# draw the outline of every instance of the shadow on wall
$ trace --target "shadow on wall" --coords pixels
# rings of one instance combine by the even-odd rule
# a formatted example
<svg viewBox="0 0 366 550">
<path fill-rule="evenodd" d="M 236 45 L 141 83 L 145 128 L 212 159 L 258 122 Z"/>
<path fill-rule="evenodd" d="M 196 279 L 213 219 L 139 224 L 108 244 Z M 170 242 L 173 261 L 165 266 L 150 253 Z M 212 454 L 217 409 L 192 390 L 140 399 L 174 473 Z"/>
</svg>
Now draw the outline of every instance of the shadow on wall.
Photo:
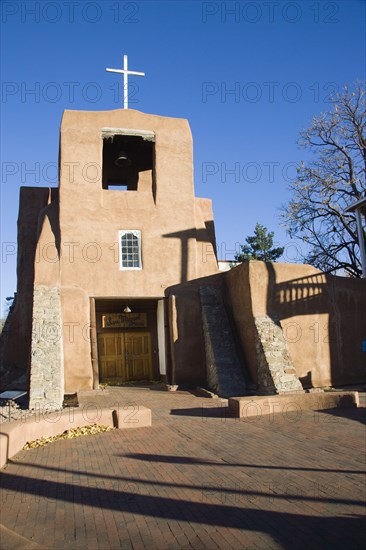
<svg viewBox="0 0 366 550">
<path fill-rule="evenodd" d="M 199 294 L 199 284 L 204 284 L 205 280 L 211 282 L 211 277 L 216 278 L 217 263 L 215 253 L 215 234 L 213 221 L 205 221 L 205 228 L 190 228 L 175 232 L 164 234 L 163 237 L 169 239 L 178 239 L 180 243 L 180 283 L 167 288 L 165 294 L 169 301 L 169 325 L 171 356 L 172 360 L 167 375 L 168 383 L 191 387 L 206 385 L 206 366 L 200 301 Z M 210 272 L 215 274 L 203 277 Z"/>
<path fill-rule="evenodd" d="M 42 263 L 47 265 L 56 261 L 60 258 L 60 235 L 58 201 L 58 188 L 44 188 L 22 187 L 20 193 L 18 225 L 17 291 L 16 298 L 0 339 L 0 358 L 2 379 L 1 384 L 1 390 L 8 387 L 27 390 L 29 383 L 29 375 L 33 309 L 33 295 L 36 267 Z M 52 238 L 48 239 L 44 247 L 37 250 L 44 225 L 48 225 Z"/>
<path fill-rule="evenodd" d="M 226 301 L 231 309 L 247 365 L 254 382 L 258 383 L 258 370 L 261 359 L 258 355 L 261 345 L 267 345 L 267 360 L 273 360 L 274 369 L 281 359 L 282 353 L 287 354 L 304 388 L 334 385 L 347 385 L 365 382 L 365 371 L 366 353 L 362 351 L 366 334 L 366 280 L 345 278 L 324 274 L 311 266 L 302 264 L 268 263 L 257 261 L 247 261 L 225 273 Z M 258 326 L 261 326 L 261 343 L 258 342 Z M 282 340 L 277 342 L 278 330 L 280 328 Z"/>
<path fill-rule="evenodd" d="M 205 223 L 206 228 L 202 229 L 192 228 L 176 232 L 168 233 L 163 235 L 164 238 L 168 238 L 179 239 L 181 244 L 181 273 L 180 282 L 184 283 L 193 278 L 190 272 L 190 266 L 193 275 L 195 276 L 196 266 L 197 262 L 205 263 L 205 259 L 203 256 L 203 247 L 201 257 L 197 257 L 198 252 L 199 252 L 197 247 L 195 248 L 196 258 L 189 258 L 189 241 L 193 240 L 197 243 L 206 243 L 212 245 L 214 250 L 216 250 L 215 245 L 214 221 L 210 221 Z"/>
<path fill-rule="evenodd" d="M 165 293 L 169 303 L 169 325 L 171 356 L 172 360 L 168 374 L 168 383 L 190 387 L 201 386 L 206 386 L 206 358 L 203 331 L 201 307 L 199 292 L 200 285 L 216 285 L 221 288 L 223 281 L 221 273 L 205 277 L 167 288 Z"/>
<path fill-rule="evenodd" d="M 364 314 L 366 310 L 366 281 L 359 279 L 351 279 L 322 273 L 307 265 L 298 265 L 265 263 L 268 275 L 267 296 L 267 314 L 276 322 L 280 322 L 283 329 L 285 338 L 298 375 L 304 387 L 309 388 L 318 385 L 330 385 L 360 383 L 365 381 L 365 372 L 366 354 L 362 351 L 363 341 L 366 337 L 366 320 Z M 305 272 L 303 276 L 290 278 L 292 272 L 301 270 Z"/>
</svg>

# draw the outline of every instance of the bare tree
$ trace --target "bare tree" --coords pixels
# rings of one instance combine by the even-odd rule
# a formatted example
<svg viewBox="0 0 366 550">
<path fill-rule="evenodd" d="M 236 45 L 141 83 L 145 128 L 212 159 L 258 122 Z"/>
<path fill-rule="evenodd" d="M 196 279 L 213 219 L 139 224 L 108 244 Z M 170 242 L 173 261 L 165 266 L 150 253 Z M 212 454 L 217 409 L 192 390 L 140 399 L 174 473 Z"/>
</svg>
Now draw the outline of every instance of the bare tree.
<svg viewBox="0 0 366 550">
<path fill-rule="evenodd" d="M 314 118 L 310 127 L 302 131 L 298 142 L 301 147 L 309 149 L 315 154 L 315 160 L 306 165 L 303 161 L 299 168 L 296 181 L 290 185 L 293 196 L 289 203 L 282 207 L 282 218 L 289 235 L 300 239 L 307 244 L 308 252 L 303 256 L 303 260 L 326 272 L 341 270 L 354 277 L 361 277 L 361 271 L 355 218 L 352 214 L 344 212 L 345 208 L 365 196 L 366 190 L 366 138 L 365 134 L 366 116 L 365 90 L 361 83 L 357 83 L 352 91 L 346 88 L 332 99 L 333 106 L 331 110 Z"/>
</svg>

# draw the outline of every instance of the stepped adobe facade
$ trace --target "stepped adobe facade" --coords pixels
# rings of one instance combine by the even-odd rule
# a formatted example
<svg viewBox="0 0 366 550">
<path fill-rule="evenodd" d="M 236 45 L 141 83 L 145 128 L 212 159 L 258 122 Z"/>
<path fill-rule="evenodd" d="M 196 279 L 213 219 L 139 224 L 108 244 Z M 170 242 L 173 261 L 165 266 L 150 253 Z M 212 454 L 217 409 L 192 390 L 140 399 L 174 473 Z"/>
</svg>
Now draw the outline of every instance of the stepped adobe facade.
<svg viewBox="0 0 366 550">
<path fill-rule="evenodd" d="M 18 281 L 17 296 L 2 339 L 2 371 L 10 381 L 12 372 L 24 372 L 23 381 L 16 383 L 29 391 L 31 407 L 52 403 L 61 407 L 65 393 L 98 388 L 100 383 L 114 384 L 132 380 L 162 380 L 180 386 L 207 386 L 225 396 L 245 394 L 249 385 L 260 393 L 299 392 L 308 387 L 361 382 L 365 380 L 365 282 L 327 276 L 308 266 L 247 262 L 226 273 L 218 270 L 211 200 L 194 196 L 191 131 L 186 120 L 163 117 L 126 109 L 101 112 L 65 111 L 61 124 L 59 188 L 21 188 L 18 224 Z"/>
</svg>

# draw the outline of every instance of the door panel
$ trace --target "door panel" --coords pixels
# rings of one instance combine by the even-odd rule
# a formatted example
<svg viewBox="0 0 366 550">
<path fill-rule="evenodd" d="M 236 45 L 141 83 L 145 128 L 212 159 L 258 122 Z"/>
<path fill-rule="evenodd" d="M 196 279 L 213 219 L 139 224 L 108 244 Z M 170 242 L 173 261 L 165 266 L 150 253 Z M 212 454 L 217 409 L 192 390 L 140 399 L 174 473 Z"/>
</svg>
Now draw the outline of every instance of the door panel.
<svg viewBox="0 0 366 550">
<path fill-rule="evenodd" d="M 150 333 L 130 332 L 118 332 L 114 333 L 98 334 L 99 368 L 99 373 L 100 381 L 103 382 L 115 380 L 121 381 L 151 379 L 152 375 L 151 339 Z"/>
<path fill-rule="evenodd" d="M 125 352 L 128 375 L 130 380 L 134 380 L 151 379 L 151 352 L 150 333 L 125 333 Z"/>
<path fill-rule="evenodd" d="M 98 339 L 99 351 L 99 357 L 100 381 L 102 382 L 114 378 L 124 380 L 126 380 L 124 364 L 124 346 L 123 333 L 109 333 L 107 334 L 100 334 Z"/>
</svg>

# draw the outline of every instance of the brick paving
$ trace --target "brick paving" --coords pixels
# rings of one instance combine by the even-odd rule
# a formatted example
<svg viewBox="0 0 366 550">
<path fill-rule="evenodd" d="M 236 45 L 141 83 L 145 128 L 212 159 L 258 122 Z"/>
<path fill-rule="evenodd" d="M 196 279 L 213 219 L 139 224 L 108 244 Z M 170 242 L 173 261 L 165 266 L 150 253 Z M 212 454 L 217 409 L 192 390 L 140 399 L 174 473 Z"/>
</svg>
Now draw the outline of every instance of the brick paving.
<svg viewBox="0 0 366 550">
<path fill-rule="evenodd" d="M 1 550 L 27 548 L 64 549 L 232 549 L 359 549 L 365 547 L 365 408 L 322 412 L 305 412 L 288 409 L 271 416 L 258 414 L 257 418 L 241 419 L 228 418 L 225 402 L 195 396 L 185 392 L 169 393 L 155 389 L 112 388 L 96 397 L 84 396 L 80 404 L 90 418 L 99 406 L 122 407 L 128 403 L 142 404 L 153 409 L 153 427 L 133 430 L 116 430 L 98 435 L 56 442 L 45 447 L 21 452 L 1 471 Z"/>
</svg>

